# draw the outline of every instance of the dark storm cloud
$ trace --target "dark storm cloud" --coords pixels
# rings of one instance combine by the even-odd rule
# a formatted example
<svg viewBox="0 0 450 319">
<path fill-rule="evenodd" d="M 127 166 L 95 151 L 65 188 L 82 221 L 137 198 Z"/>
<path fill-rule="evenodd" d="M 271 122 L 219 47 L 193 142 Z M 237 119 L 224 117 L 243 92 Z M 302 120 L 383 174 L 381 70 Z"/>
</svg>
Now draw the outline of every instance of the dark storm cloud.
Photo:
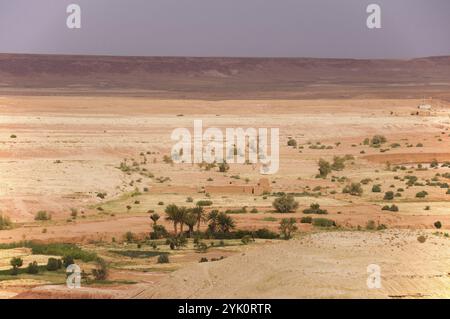
<svg viewBox="0 0 450 319">
<path fill-rule="evenodd" d="M 291 0 L 74 0 L 0 0 L 0 52 L 95 54 L 122 55 L 181 56 L 290 56 L 373 58 L 377 57 L 402 58 L 450 54 L 450 0 Z M 381 4 L 382 10 L 382 30 L 370 30 L 366 28 L 366 6 L 371 3 Z M 72 3 L 78 3 L 82 9 L 82 30 L 69 30 L 66 26 L 66 6 Z"/>
</svg>

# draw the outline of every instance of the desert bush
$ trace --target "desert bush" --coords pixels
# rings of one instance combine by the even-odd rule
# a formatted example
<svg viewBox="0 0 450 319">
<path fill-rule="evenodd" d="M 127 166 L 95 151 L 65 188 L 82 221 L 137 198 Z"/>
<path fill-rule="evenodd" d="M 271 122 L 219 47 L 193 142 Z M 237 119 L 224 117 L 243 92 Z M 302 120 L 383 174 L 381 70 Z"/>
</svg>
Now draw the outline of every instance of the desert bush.
<svg viewBox="0 0 450 319">
<path fill-rule="evenodd" d="M 426 237 L 422 235 L 421 235 L 417 237 L 417 239 L 419 242 L 420 243 L 424 243 L 426 241 Z"/>
<path fill-rule="evenodd" d="M 221 163 L 220 163 L 218 167 L 219 167 L 219 172 L 227 172 L 230 168 L 230 166 L 225 162 Z"/>
<path fill-rule="evenodd" d="M 150 238 L 153 239 L 158 239 L 162 238 L 167 237 L 168 233 L 166 229 L 163 225 L 158 225 L 154 224 L 153 227 L 153 232 L 150 233 Z"/>
<path fill-rule="evenodd" d="M 377 193 L 381 192 L 381 186 L 378 184 L 374 185 L 373 184 L 372 191 L 373 192 Z"/>
<path fill-rule="evenodd" d="M 35 216 L 35 220 L 38 221 L 44 221 L 51 220 L 51 215 L 49 214 L 45 211 L 38 211 Z"/>
<path fill-rule="evenodd" d="M 344 157 L 334 156 L 333 161 L 333 162 L 331 165 L 331 169 L 336 171 L 340 171 L 344 169 L 345 168 L 345 164 L 346 158 Z"/>
<path fill-rule="evenodd" d="M 344 187 L 343 192 L 344 193 L 349 194 L 355 196 L 361 196 L 363 192 L 363 190 L 360 183 L 351 183 L 351 184 Z"/>
<path fill-rule="evenodd" d="M 57 259 L 52 257 L 50 259 L 49 257 L 46 268 L 49 271 L 54 271 L 58 270 L 62 267 L 62 263 L 61 259 Z"/>
<path fill-rule="evenodd" d="M 125 233 L 124 238 L 126 242 L 131 243 L 135 241 L 135 237 L 134 233 L 133 233 L 129 231 Z"/>
<path fill-rule="evenodd" d="M 295 148 L 296 146 L 297 148 L 297 141 L 295 139 L 291 138 L 290 138 L 287 143 L 287 145 Z"/>
<path fill-rule="evenodd" d="M 187 239 L 182 235 L 177 235 L 179 236 L 174 236 L 167 238 L 166 243 L 167 244 L 169 245 L 170 249 L 175 250 L 173 249 L 178 249 L 187 245 Z"/>
<path fill-rule="evenodd" d="M 68 255 L 67 256 L 63 256 L 62 260 L 63 264 L 64 267 L 66 268 L 71 265 L 75 263 L 74 258 L 72 256 Z"/>
<path fill-rule="evenodd" d="M 390 191 L 386 192 L 384 196 L 384 200 L 393 200 L 394 198 L 394 192 Z"/>
<path fill-rule="evenodd" d="M 195 243 L 194 246 L 197 252 L 206 252 L 208 248 L 208 245 L 206 243 L 199 241 Z"/>
<path fill-rule="evenodd" d="M 8 216 L 0 215 L 0 230 L 4 230 L 9 229 L 12 227 L 12 223 L 9 217 Z"/>
<path fill-rule="evenodd" d="M 173 164 L 173 161 L 171 157 L 167 155 L 164 155 L 163 158 L 163 162 L 167 164 Z"/>
<path fill-rule="evenodd" d="M 317 203 L 312 203 L 310 206 L 310 208 L 304 209 L 303 212 L 305 214 L 328 214 L 327 210 L 321 209 L 320 210 L 320 205 Z"/>
<path fill-rule="evenodd" d="M 228 209 L 224 212 L 227 214 L 245 214 L 247 213 L 247 209 L 244 205 L 244 207 L 235 209 Z"/>
<path fill-rule="evenodd" d="M 374 135 L 370 141 L 371 146 L 374 147 L 378 147 L 382 144 L 383 144 L 387 142 L 387 140 L 384 136 L 380 135 Z"/>
<path fill-rule="evenodd" d="M 432 168 L 437 168 L 439 165 L 438 161 L 435 159 L 431 161 L 430 166 Z"/>
<path fill-rule="evenodd" d="M 199 261 L 199 263 L 209 262 L 208 261 L 208 259 L 206 257 L 202 257 Z"/>
<path fill-rule="evenodd" d="M 249 235 L 245 235 L 241 240 L 241 242 L 245 245 L 249 244 L 251 242 L 255 240 Z"/>
<path fill-rule="evenodd" d="M 311 224 L 313 220 L 314 219 L 310 216 L 304 216 L 306 217 L 302 217 L 300 220 L 300 223 L 304 223 Z"/>
<path fill-rule="evenodd" d="M 213 202 L 209 200 L 201 200 L 197 201 L 196 205 L 199 206 L 203 207 L 208 206 L 212 206 L 213 204 Z"/>
<path fill-rule="evenodd" d="M 170 262 L 169 259 L 168 254 L 162 254 L 158 256 L 157 263 L 162 264 L 168 263 Z"/>
<path fill-rule="evenodd" d="M 425 191 L 421 191 L 421 192 L 416 193 L 416 198 L 424 198 L 429 194 Z"/>
<path fill-rule="evenodd" d="M 376 225 L 375 221 L 371 220 L 369 220 L 366 224 L 366 229 L 369 230 L 374 230 L 376 229 Z"/>
<path fill-rule="evenodd" d="M 276 211 L 280 213 L 288 213 L 294 211 L 298 208 L 298 203 L 292 195 L 287 195 L 285 194 L 275 199 L 272 204 Z"/>
<path fill-rule="evenodd" d="M 296 225 L 296 219 L 294 218 L 283 218 L 280 223 L 280 224 L 279 228 L 281 233 L 286 240 L 291 238 L 292 237 L 292 233 L 296 231 L 298 229 Z"/>
<path fill-rule="evenodd" d="M 331 227 L 336 226 L 336 222 L 330 219 L 324 218 L 314 218 L 312 222 L 312 223 L 314 226 L 323 227 Z"/>
<path fill-rule="evenodd" d="M 36 261 L 31 262 L 33 263 L 29 263 L 28 268 L 27 266 L 26 272 L 29 274 L 38 274 L 39 272 L 39 267 Z"/>
<path fill-rule="evenodd" d="M 190 203 L 193 202 L 193 198 L 189 196 L 188 198 L 187 196 L 186 202 Z"/>
<path fill-rule="evenodd" d="M 331 164 L 323 159 L 320 159 L 318 164 L 319 166 L 319 173 L 317 177 L 324 178 L 326 178 L 328 174 L 330 174 L 332 171 Z"/>
<path fill-rule="evenodd" d="M 435 228 L 440 229 L 442 227 L 442 223 L 440 221 L 436 221 L 434 224 Z"/>
<path fill-rule="evenodd" d="M 100 281 L 106 280 L 108 278 L 109 272 L 109 266 L 107 262 L 103 259 L 102 258 L 98 258 L 96 261 L 96 269 L 95 267 L 92 271 L 92 275 L 93 275 L 95 280 Z"/>
<path fill-rule="evenodd" d="M 397 206 L 393 204 L 394 205 L 389 206 L 387 205 L 383 206 L 382 210 L 396 212 L 400 211 L 399 210 L 398 206 Z"/>
</svg>

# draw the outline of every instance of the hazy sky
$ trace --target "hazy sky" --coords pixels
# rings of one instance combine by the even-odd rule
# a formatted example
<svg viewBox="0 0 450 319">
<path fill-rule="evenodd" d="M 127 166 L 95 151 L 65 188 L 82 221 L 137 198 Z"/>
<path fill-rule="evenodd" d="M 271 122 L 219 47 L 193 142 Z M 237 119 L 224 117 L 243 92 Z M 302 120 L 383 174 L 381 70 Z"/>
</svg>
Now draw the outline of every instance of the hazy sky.
<svg viewBox="0 0 450 319">
<path fill-rule="evenodd" d="M 0 0 L 0 52 L 130 55 L 167 56 L 261 56 L 387 58 L 404 58 L 435 55 L 450 55 L 450 0 L 222 0 Z M 66 6 L 72 3 L 80 4 L 82 11 L 82 29 L 72 31 L 66 27 Z M 372 3 L 378 3 L 382 9 L 382 29 L 370 30 L 366 27 L 366 6 Z"/>
</svg>

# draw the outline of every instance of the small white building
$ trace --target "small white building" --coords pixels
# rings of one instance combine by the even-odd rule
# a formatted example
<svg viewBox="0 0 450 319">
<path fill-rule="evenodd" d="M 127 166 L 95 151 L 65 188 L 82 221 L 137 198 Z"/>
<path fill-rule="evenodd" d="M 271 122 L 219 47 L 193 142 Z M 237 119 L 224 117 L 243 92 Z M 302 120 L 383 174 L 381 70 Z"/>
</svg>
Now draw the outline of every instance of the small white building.
<svg viewBox="0 0 450 319">
<path fill-rule="evenodd" d="M 429 104 L 420 104 L 418 107 L 418 109 L 423 110 L 431 110 L 432 108 L 433 107 Z"/>
</svg>

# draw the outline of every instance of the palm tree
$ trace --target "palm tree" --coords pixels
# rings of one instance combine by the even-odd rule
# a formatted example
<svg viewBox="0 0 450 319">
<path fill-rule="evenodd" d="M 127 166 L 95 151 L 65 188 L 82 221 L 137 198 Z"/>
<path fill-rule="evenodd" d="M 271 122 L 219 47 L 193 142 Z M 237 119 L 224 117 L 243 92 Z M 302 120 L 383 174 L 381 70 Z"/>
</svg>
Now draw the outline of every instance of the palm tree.
<svg viewBox="0 0 450 319">
<path fill-rule="evenodd" d="M 235 228 L 235 223 L 233 219 L 230 216 L 223 212 L 222 212 L 218 214 L 217 219 L 217 225 L 220 231 L 225 233 L 230 231 L 231 229 Z"/>
<path fill-rule="evenodd" d="M 218 219 L 219 211 L 217 210 L 213 210 L 208 214 L 207 218 L 208 222 L 209 222 L 208 227 L 211 232 L 216 232 L 218 223 Z"/>
<path fill-rule="evenodd" d="M 150 218 L 153 222 L 153 226 L 157 225 L 157 221 L 160 219 L 160 215 L 156 213 L 153 213 L 150 217 Z"/>
<path fill-rule="evenodd" d="M 179 219 L 179 210 L 178 206 L 174 204 L 169 204 L 165 209 L 165 213 L 167 214 L 166 219 L 172 222 L 174 226 L 174 231 L 176 237 L 177 234 Z"/>
<path fill-rule="evenodd" d="M 189 227 L 189 237 L 191 237 L 193 233 L 194 229 L 194 227 L 197 223 L 197 216 L 193 212 L 194 209 L 189 209 L 187 213 L 188 214 L 185 214 L 183 222 Z"/>
<path fill-rule="evenodd" d="M 179 207 L 178 210 L 177 218 L 178 222 L 180 225 L 180 234 L 183 234 L 183 230 L 186 218 L 188 214 L 188 210 L 187 208 L 183 206 L 184 207 Z"/>
<path fill-rule="evenodd" d="M 200 223 L 203 221 L 205 221 L 205 214 L 204 210 L 202 206 L 196 206 L 196 207 L 192 209 L 192 214 L 196 216 L 197 228 L 197 232 L 201 231 L 200 230 Z"/>
</svg>

